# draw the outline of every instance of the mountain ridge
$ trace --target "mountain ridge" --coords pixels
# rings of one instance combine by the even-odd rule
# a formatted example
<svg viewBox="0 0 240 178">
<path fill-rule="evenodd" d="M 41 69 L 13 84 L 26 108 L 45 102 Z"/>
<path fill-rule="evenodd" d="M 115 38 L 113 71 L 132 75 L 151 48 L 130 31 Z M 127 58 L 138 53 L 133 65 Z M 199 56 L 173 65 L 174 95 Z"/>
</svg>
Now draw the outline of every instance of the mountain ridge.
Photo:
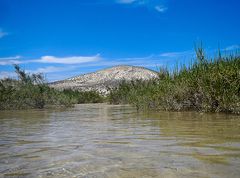
<svg viewBox="0 0 240 178">
<path fill-rule="evenodd" d="M 66 89 L 81 90 L 86 91 L 95 90 L 103 94 L 109 93 L 108 92 L 108 88 L 112 88 L 117 86 L 118 85 L 120 81 L 125 80 L 129 81 L 134 80 L 149 80 L 158 77 L 158 73 L 156 71 L 142 67 L 138 66 L 122 65 L 118 65 L 116 66 L 115 66 L 99 70 L 94 72 L 83 74 L 68 78 L 68 79 L 58 81 L 50 83 L 49 86 L 60 90 Z"/>
</svg>

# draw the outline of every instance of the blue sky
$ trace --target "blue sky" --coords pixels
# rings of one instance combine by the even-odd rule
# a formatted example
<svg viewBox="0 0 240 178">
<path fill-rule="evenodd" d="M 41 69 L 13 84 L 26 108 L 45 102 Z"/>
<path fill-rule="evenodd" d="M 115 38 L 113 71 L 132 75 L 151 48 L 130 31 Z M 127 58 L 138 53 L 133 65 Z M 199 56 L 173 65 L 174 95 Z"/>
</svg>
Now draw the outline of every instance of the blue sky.
<svg viewBox="0 0 240 178">
<path fill-rule="evenodd" d="M 227 52 L 239 49 L 240 45 L 240 10 L 240 1 L 236 0 L 0 0 L 0 78 L 9 77 L 14 76 L 12 64 L 16 63 L 28 72 L 40 72 L 44 73 L 49 81 L 54 81 L 116 65 L 125 64 L 143 66 L 154 69 L 160 66 L 170 66 L 182 63 L 187 63 L 194 58 L 194 43 L 202 41 L 208 54 L 217 54 L 218 47 Z"/>
</svg>

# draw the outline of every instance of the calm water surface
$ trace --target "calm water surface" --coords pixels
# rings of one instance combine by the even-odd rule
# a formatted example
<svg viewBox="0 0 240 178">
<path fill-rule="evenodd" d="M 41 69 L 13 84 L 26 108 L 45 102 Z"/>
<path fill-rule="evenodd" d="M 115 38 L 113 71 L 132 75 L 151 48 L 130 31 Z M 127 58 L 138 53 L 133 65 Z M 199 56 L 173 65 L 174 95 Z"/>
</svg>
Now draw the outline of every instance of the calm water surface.
<svg viewBox="0 0 240 178">
<path fill-rule="evenodd" d="M 129 106 L 111 106 L 103 104 L 95 104 L 93 105 L 79 105 L 74 108 L 63 110 L 40 110 L 18 111 L 0 111 L 0 177 L 52 177 L 56 178 L 63 177 L 83 177 L 88 178 L 97 177 L 116 178 L 121 177 L 125 178 L 170 177 L 221 177 L 240 178 L 240 120 L 239 116 L 219 114 L 202 114 L 193 112 L 175 113 L 177 112 L 141 113 L 137 113 L 135 109 Z"/>
</svg>

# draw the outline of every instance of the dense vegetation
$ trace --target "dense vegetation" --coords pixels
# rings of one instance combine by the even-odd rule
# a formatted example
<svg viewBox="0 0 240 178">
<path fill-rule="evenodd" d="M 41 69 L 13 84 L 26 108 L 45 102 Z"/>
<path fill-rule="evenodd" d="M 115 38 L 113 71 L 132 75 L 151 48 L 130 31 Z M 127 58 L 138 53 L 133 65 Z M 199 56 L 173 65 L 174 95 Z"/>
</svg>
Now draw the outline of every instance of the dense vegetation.
<svg viewBox="0 0 240 178">
<path fill-rule="evenodd" d="M 193 64 L 188 67 L 184 66 L 179 70 L 172 71 L 165 69 L 161 69 L 159 73 L 159 78 L 149 81 L 135 81 L 129 82 L 123 81 L 119 86 L 119 87 L 112 90 L 109 95 L 109 99 L 110 103 L 118 104 L 121 103 L 127 104 L 126 103 L 135 105 L 138 109 L 173 110 L 177 111 L 184 110 L 195 110 L 205 112 L 218 112 L 235 113 L 240 114 L 240 56 L 238 55 L 222 57 L 220 53 L 216 59 L 206 59 L 203 49 L 201 48 L 196 50 L 197 59 Z"/>
<path fill-rule="evenodd" d="M 48 87 L 44 80 L 43 76 L 40 74 L 28 74 L 24 72 L 26 71 L 21 70 L 19 66 L 15 64 L 15 71 L 18 77 L 18 80 L 12 79 L 8 79 L 10 78 L 0 80 L 0 110 L 9 109 L 19 109 L 38 108 L 57 107 L 61 106 L 68 107 L 78 103 L 88 103 L 103 102 L 102 97 L 97 93 L 92 91 L 88 92 L 74 91 L 69 90 L 65 91 L 58 91 L 52 88 Z"/>
<path fill-rule="evenodd" d="M 0 110 L 9 109 L 43 108 L 61 106 L 68 107 L 80 103 L 99 103 L 107 101 L 113 104 L 131 104 L 135 106 L 139 109 L 148 110 L 171 110 L 175 111 L 194 110 L 204 112 L 223 112 L 240 114 L 240 58 L 239 54 L 222 57 L 220 53 L 217 58 L 211 59 L 207 59 L 202 48 L 199 48 L 196 52 L 197 59 L 189 66 L 183 66 L 178 70 L 160 69 L 158 78 L 147 81 L 140 80 L 128 82 L 123 80 L 118 87 L 111 90 L 107 98 L 94 91 L 79 91 L 67 90 L 59 91 L 49 87 L 45 82 L 42 74 L 27 74 L 15 64 L 15 71 L 18 76 L 18 80 L 12 79 L 4 79 L 0 80 Z"/>
<path fill-rule="evenodd" d="M 103 103 L 105 100 L 104 96 L 103 96 L 96 91 L 78 91 L 74 90 L 76 91 L 69 89 L 65 89 L 64 91 L 63 89 L 63 94 L 64 94 L 69 97 L 73 100 L 76 101 L 74 102 L 78 104 L 89 103 Z"/>
</svg>

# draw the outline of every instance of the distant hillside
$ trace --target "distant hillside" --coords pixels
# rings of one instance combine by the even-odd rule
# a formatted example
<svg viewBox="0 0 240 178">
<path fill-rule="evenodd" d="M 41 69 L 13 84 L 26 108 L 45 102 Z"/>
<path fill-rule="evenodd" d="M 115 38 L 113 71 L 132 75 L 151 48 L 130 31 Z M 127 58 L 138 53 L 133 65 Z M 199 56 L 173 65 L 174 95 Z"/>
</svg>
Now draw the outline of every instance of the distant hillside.
<svg viewBox="0 0 240 178">
<path fill-rule="evenodd" d="M 87 91 L 92 90 L 96 90 L 102 93 L 107 93 L 107 88 L 111 88 L 117 86 L 120 81 L 124 79 L 128 81 L 140 79 L 145 80 L 147 80 L 158 77 L 158 76 L 157 72 L 148 69 L 143 67 L 139 67 L 123 65 L 121 66 L 116 66 L 114 67 L 101 70 L 91 73 L 81 75 L 64 80 L 55 82 L 49 84 L 49 86 L 60 90 L 65 89 L 82 90 Z"/>
</svg>

